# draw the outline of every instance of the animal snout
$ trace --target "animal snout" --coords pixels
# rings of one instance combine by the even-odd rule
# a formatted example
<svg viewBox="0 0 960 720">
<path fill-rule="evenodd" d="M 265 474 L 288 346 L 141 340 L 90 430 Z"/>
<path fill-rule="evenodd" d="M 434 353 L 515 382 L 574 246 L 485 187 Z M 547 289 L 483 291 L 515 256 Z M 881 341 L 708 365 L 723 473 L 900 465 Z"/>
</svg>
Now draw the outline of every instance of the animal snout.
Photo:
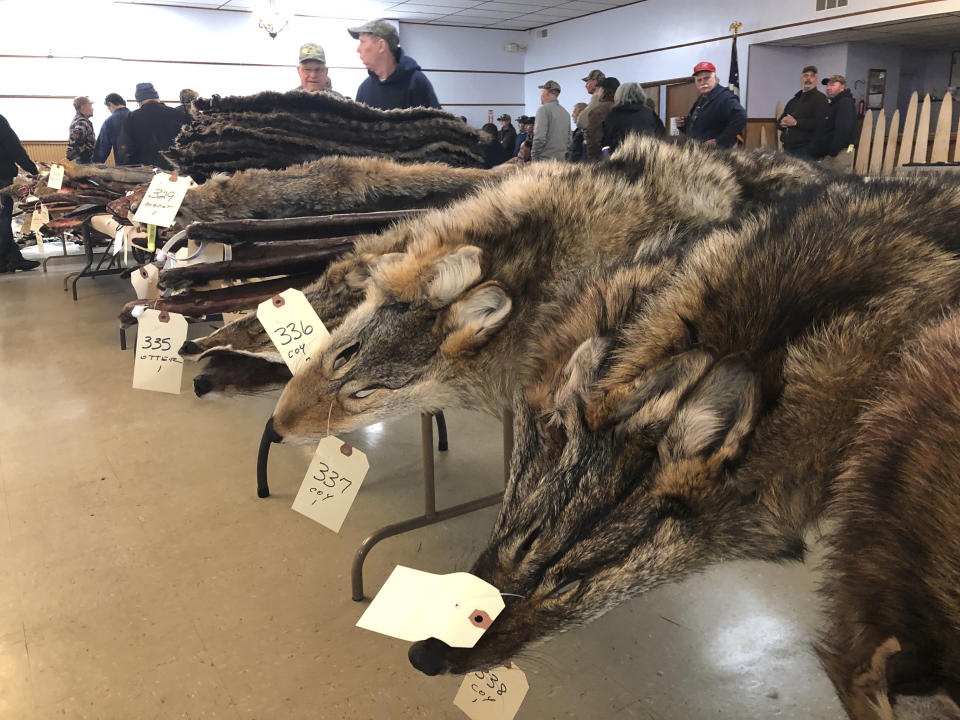
<svg viewBox="0 0 960 720">
<path fill-rule="evenodd" d="M 199 354 L 203 351 L 198 344 L 192 341 L 186 340 L 178 351 L 181 356 L 190 356 Z"/>
<path fill-rule="evenodd" d="M 447 653 L 451 648 L 446 643 L 434 638 L 413 643 L 408 652 L 408 658 L 414 667 L 427 675 L 432 676 L 438 675 L 446 671 L 448 666 Z"/>
<path fill-rule="evenodd" d="M 193 381 L 195 396 L 200 397 L 210 392 L 213 388 L 213 384 L 211 380 L 203 375 L 197 375 Z"/>
<path fill-rule="evenodd" d="M 283 441 L 283 437 L 276 430 L 274 426 L 274 418 L 271 416 L 267 422 L 264 430 L 263 439 L 270 443 L 280 443 Z"/>
</svg>

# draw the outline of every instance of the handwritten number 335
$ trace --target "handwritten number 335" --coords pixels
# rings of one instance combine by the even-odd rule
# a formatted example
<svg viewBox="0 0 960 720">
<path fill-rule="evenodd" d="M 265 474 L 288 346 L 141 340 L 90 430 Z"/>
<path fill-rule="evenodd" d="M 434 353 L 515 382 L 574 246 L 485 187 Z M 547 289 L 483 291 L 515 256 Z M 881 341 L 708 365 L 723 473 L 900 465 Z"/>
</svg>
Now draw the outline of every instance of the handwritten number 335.
<svg viewBox="0 0 960 720">
<path fill-rule="evenodd" d="M 144 343 L 140 348 L 144 350 L 156 350 L 167 351 L 171 350 L 170 337 L 162 338 L 151 337 L 149 335 L 144 338 Z"/>
</svg>

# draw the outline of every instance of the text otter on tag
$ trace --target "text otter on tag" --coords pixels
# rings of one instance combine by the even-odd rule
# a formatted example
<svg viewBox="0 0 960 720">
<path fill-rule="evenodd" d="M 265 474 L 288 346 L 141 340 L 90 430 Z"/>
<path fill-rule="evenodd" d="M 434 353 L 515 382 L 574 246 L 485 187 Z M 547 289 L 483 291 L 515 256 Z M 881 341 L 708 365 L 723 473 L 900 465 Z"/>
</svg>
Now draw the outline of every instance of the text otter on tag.
<svg viewBox="0 0 960 720">
<path fill-rule="evenodd" d="M 291 288 L 259 304 L 257 311 L 257 317 L 281 355 L 292 374 L 296 374 L 301 367 L 324 348 L 329 340 L 330 335 L 313 308 L 302 292 Z"/>
<path fill-rule="evenodd" d="M 168 173 L 160 172 L 154 176 L 141 202 L 133 219 L 138 222 L 163 227 L 170 227 L 175 221 L 176 215 L 188 189 L 197 186 L 190 177 L 175 177 Z"/>
<path fill-rule="evenodd" d="M 501 666 L 485 671 L 476 671 L 466 675 L 454 700 L 454 704 L 469 716 L 473 720 L 513 720 L 529 689 L 529 685 L 524 672 L 510 663 L 510 667 Z"/>
<path fill-rule="evenodd" d="M 291 508 L 338 533 L 345 518 L 369 469 L 369 463 L 365 454 L 331 435 L 321 440 Z"/>
<path fill-rule="evenodd" d="M 133 383 L 133 388 L 176 394 L 180 393 L 183 365 L 183 361 L 178 352 L 186 339 L 187 333 L 187 320 L 183 315 L 148 309 L 138 319 L 136 355 Z"/>
</svg>

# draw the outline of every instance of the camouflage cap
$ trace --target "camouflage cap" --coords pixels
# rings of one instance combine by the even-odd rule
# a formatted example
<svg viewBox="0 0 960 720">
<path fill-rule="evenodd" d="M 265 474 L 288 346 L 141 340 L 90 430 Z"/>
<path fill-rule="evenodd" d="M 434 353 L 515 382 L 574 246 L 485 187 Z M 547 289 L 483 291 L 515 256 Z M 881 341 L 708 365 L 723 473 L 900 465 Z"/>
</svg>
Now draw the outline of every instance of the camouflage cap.
<svg viewBox="0 0 960 720">
<path fill-rule="evenodd" d="M 553 94 L 560 94 L 561 90 L 561 86 L 556 82 L 552 80 L 548 80 L 547 82 L 537 88 L 544 89 Z"/>
<path fill-rule="evenodd" d="M 838 74 L 834 74 L 829 77 L 822 80 L 822 85 L 827 85 L 832 82 L 838 82 L 846 87 L 846 79 L 844 75 Z"/>
<path fill-rule="evenodd" d="M 355 39 L 359 39 L 360 34 L 366 33 L 382 39 L 386 41 L 391 51 L 395 51 L 399 45 L 399 37 L 396 28 L 385 19 L 376 19 L 359 26 L 348 29 L 349 34 Z"/>
<path fill-rule="evenodd" d="M 510 115 L 508 114 L 503 114 L 497 118 L 497 121 L 505 121 L 510 122 L 512 119 Z"/>
<path fill-rule="evenodd" d="M 594 81 L 598 83 L 604 80 L 606 76 L 600 69 L 595 69 L 590 71 L 588 75 L 582 79 L 583 82 Z"/>
<path fill-rule="evenodd" d="M 307 43 L 302 45 L 299 52 L 299 63 L 312 60 L 325 64 L 325 54 L 324 49 L 320 45 L 313 43 Z"/>
</svg>

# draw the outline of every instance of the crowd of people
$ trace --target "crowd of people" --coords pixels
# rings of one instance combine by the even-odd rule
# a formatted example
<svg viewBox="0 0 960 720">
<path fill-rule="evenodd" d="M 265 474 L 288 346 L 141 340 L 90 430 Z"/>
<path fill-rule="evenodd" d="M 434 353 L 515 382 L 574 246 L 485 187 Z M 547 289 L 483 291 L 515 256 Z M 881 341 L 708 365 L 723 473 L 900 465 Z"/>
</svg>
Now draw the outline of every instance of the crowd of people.
<svg viewBox="0 0 960 720">
<path fill-rule="evenodd" d="M 622 82 L 595 68 L 582 79 L 589 101 L 574 104 L 572 114 L 558 102 L 562 87 L 552 79 L 539 86 L 541 104 L 534 117 L 520 115 L 515 129 L 510 115 L 504 114 L 482 128 L 487 138 L 481 145 L 486 168 L 517 158 L 523 161 L 563 160 L 573 162 L 601 162 L 630 134 L 665 135 L 665 127 L 656 110 L 656 103 L 637 82 Z M 109 93 L 104 102 L 109 114 L 96 136 L 91 120 L 95 110 L 89 97 L 79 96 L 73 102 L 75 113 L 69 127 L 67 159 L 80 163 L 105 163 L 112 153 L 117 164 L 137 164 L 172 169 L 163 154 L 173 143 L 182 126 L 190 121 L 190 106 L 198 95 L 192 89 L 181 90 L 179 107 L 164 105 L 152 83 L 142 82 L 134 89 L 138 109 L 131 111 L 120 93 Z M 802 70 L 800 90 L 790 99 L 778 121 L 785 152 L 815 160 L 841 172 L 852 172 L 857 120 L 853 97 L 842 74 L 825 78 L 826 94 L 817 90 L 818 69 L 810 64 Z M 347 30 L 358 42 L 357 53 L 369 73 L 356 92 L 356 101 L 384 110 L 413 107 L 440 107 L 435 91 L 419 65 L 400 46 L 396 28 L 380 18 Z M 679 132 L 692 140 L 727 149 L 742 141 L 747 116 L 735 93 L 718 83 L 715 65 L 702 61 L 693 68 L 693 78 L 698 94 L 688 114 L 674 121 Z M 314 42 L 300 47 L 297 70 L 301 83 L 293 90 L 336 93 L 329 77 L 324 49 Z M 0 115 L 0 188 L 11 184 L 19 167 L 30 174 L 38 172 L 7 121 Z M 0 206 L 0 273 L 36 267 L 36 263 L 22 258 L 11 231 L 12 199 L 5 195 Z"/>
</svg>

